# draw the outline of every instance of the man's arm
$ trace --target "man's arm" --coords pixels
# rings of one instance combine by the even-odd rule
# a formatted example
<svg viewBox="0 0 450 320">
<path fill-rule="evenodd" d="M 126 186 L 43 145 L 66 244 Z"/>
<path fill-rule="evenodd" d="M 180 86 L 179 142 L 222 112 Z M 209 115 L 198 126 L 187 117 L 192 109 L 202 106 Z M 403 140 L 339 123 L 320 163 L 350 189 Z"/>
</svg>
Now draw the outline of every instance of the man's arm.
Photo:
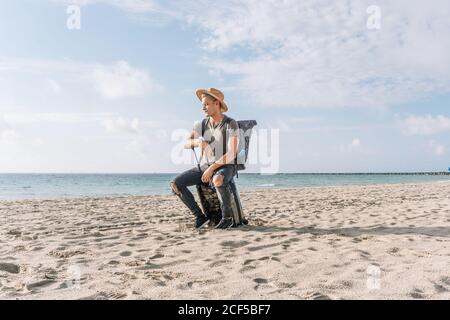
<svg viewBox="0 0 450 320">
<path fill-rule="evenodd" d="M 199 147 L 203 150 L 207 148 L 209 145 L 205 140 L 201 138 L 199 134 L 194 130 L 189 137 L 186 142 L 184 146 L 184 149 L 190 149 L 194 148 Z"/>
<path fill-rule="evenodd" d="M 237 154 L 237 150 L 239 142 L 239 136 L 231 136 L 229 142 L 230 146 L 229 147 L 229 151 L 222 156 L 222 157 L 212 164 L 211 164 L 209 168 L 214 171 L 222 166 L 227 164 L 234 163 L 234 159 L 236 158 Z"/>
<path fill-rule="evenodd" d="M 199 147 L 201 141 L 197 138 L 199 138 L 198 132 L 197 134 L 195 131 L 192 131 L 191 135 L 189 137 L 186 142 L 184 146 L 184 149 L 191 149 L 195 147 Z"/>
</svg>

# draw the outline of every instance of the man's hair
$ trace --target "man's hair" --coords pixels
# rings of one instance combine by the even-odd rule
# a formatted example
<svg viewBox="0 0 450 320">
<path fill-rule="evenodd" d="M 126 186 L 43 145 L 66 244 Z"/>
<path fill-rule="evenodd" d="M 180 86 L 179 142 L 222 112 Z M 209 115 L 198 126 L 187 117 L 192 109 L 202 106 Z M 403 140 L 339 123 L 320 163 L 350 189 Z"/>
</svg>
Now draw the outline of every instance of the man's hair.
<svg viewBox="0 0 450 320">
<path fill-rule="evenodd" d="M 211 95 L 206 93 L 204 93 L 201 95 L 209 98 L 212 99 L 213 102 L 217 101 L 219 99 L 217 99 Z"/>
</svg>

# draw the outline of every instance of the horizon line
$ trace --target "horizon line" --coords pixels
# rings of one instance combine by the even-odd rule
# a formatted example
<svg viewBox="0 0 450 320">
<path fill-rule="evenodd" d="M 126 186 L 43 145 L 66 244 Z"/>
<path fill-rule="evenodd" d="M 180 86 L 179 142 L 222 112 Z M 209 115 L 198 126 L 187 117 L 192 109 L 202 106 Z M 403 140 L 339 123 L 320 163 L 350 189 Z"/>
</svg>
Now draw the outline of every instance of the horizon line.
<svg viewBox="0 0 450 320">
<path fill-rule="evenodd" d="M 362 175 L 366 174 L 369 175 L 406 174 L 446 174 L 450 175 L 450 167 L 448 171 L 383 171 L 361 172 L 348 172 L 344 171 L 340 172 L 286 172 L 268 173 L 254 172 L 239 172 L 239 175 L 253 174 L 264 175 L 280 175 L 284 174 L 288 175 L 290 174 L 313 175 Z M 0 175 L 4 175 L 15 174 L 23 175 L 27 174 L 34 175 L 52 175 L 50 174 L 59 175 L 138 175 L 161 174 L 178 174 L 181 172 L 0 172 Z"/>
</svg>

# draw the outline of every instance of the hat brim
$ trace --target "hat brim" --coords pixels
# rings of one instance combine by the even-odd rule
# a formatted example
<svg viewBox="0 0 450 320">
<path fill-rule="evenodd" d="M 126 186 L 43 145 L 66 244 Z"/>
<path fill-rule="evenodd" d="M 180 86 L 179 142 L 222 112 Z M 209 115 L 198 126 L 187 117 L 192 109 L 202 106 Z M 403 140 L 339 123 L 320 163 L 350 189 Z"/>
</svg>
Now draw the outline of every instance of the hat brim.
<svg viewBox="0 0 450 320">
<path fill-rule="evenodd" d="M 209 95 L 215 98 L 220 102 L 221 106 L 222 112 L 226 112 L 228 111 L 228 107 L 226 103 L 218 97 L 209 91 L 204 89 L 200 89 L 196 91 L 196 94 L 200 101 L 202 100 L 202 95 L 205 94 Z"/>
</svg>

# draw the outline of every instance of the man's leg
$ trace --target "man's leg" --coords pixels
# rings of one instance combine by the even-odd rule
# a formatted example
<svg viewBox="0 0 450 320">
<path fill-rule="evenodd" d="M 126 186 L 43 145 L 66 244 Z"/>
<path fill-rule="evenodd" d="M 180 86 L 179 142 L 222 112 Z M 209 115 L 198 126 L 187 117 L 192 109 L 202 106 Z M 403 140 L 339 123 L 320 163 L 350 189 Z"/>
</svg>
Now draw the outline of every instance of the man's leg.
<svg viewBox="0 0 450 320">
<path fill-rule="evenodd" d="M 197 203 L 194 198 L 193 194 L 188 188 L 188 186 L 192 186 L 201 183 L 201 179 L 203 172 L 199 172 L 198 168 L 193 168 L 180 174 L 174 178 L 171 182 L 171 189 L 182 201 L 196 217 L 203 215 L 202 211 Z"/>
<path fill-rule="evenodd" d="M 233 222 L 232 223 L 231 191 L 228 185 L 235 173 L 234 165 L 227 165 L 218 169 L 213 176 L 213 183 L 216 188 L 218 197 L 221 205 L 222 217 L 222 221 L 218 224 L 217 228 L 227 228 L 232 226 Z"/>
</svg>

